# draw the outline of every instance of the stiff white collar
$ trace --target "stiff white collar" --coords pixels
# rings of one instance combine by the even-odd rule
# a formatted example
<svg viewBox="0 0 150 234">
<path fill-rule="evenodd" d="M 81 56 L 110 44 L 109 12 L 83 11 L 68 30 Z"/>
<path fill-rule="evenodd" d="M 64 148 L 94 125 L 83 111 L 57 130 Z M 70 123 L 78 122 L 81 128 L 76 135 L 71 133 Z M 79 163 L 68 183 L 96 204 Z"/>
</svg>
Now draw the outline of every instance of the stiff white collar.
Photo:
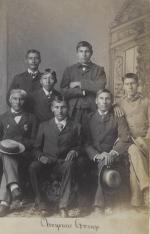
<svg viewBox="0 0 150 234">
<path fill-rule="evenodd" d="M 28 68 L 28 72 L 29 74 L 33 74 L 36 75 L 39 71 L 38 70 L 33 72 L 32 70 Z"/>
<path fill-rule="evenodd" d="M 56 125 L 63 125 L 63 129 L 66 125 L 67 123 L 67 118 L 63 119 L 65 120 L 59 121 L 55 116 L 55 121 Z"/>
<path fill-rule="evenodd" d="M 107 115 L 108 111 L 102 112 L 99 110 L 98 109 L 98 113 L 102 116 Z"/>
<path fill-rule="evenodd" d="M 52 94 L 52 89 L 50 92 L 43 87 L 43 90 L 46 96 L 48 96 Z"/>
</svg>

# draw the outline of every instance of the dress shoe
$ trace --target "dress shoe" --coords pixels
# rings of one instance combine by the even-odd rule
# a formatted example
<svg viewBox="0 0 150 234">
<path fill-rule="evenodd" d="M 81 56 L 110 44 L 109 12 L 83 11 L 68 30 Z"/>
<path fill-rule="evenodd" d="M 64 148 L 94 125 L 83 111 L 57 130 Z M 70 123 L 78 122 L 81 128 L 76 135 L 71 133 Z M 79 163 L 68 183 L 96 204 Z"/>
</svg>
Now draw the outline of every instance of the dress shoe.
<svg viewBox="0 0 150 234">
<path fill-rule="evenodd" d="M 108 216 L 113 214 L 113 211 L 111 207 L 106 207 L 105 210 L 105 215 Z"/>
<path fill-rule="evenodd" d="M 37 206 L 39 211 L 41 215 L 41 216 L 46 217 L 48 216 L 48 213 L 46 203 L 45 203 L 41 201 L 35 201 L 37 202 Z"/>
<path fill-rule="evenodd" d="M 11 204 L 11 208 L 12 210 L 16 210 L 16 211 L 21 209 L 22 208 L 22 204 L 20 200 L 13 200 Z"/>
<path fill-rule="evenodd" d="M 76 209 L 72 209 L 68 211 L 68 216 L 73 218 L 78 217 L 80 216 L 80 212 L 81 213 L 79 208 L 74 208 Z"/>
<path fill-rule="evenodd" d="M 60 217 L 63 218 L 67 218 L 68 217 L 67 210 L 65 209 L 60 209 Z"/>
<path fill-rule="evenodd" d="M 9 210 L 9 206 L 7 206 L 0 204 L 0 217 L 3 217 L 7 215 Z"/>
<path fill-rule="evenodd" d="M 104 209 L 99 207 L 95 207 L 93 213 L 92 211 L 92 216 L 95 217 L 100 216 L 98 215 L 103 215 L 104 213 Z"/>
<path fill-rule="evenodd" d="M 16 188 L 11 192 L 12 198 L 13 201 L 18 200 L 22 199 L 21 198 L 21 192 L 19 188 Z"/>
</svg>

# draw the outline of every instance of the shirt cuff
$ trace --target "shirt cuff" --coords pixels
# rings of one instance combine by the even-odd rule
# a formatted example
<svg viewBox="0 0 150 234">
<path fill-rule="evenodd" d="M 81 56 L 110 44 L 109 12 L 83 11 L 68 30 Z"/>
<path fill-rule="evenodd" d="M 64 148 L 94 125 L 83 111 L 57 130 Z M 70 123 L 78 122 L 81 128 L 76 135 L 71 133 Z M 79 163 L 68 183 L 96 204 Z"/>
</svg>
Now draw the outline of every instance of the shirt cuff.
<svg viewBox="0 0 150 234">
<path fill-rule="evenodd" d="M 115 156 L 119 156 L 119 153 L 117 151 L 113 150 L 111 150 L 110 153 L 110 155 Z"/>
</svg>

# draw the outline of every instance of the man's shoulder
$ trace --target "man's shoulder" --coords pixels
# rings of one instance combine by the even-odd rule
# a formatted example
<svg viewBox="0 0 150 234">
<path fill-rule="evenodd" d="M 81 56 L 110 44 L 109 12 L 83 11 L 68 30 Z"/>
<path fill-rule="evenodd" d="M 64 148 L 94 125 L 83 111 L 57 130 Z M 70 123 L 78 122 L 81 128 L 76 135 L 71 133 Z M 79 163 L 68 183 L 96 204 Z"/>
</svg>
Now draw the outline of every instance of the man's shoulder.
<svg viewBox="0 0 150 234">
<path fill-rule="evenodd" d="M 44 91 L 43 91 L 42 87 L 38 88 L 40 89 L 34 90 L 32 94 L 33 98 L 36 97 L 37 98 L 42 95 Z"/>
<path fill-rule="evenodd" d="M 30 74 L 26 71 L 24 71 L 24 72 L 16 74 L 14 77 L 16 79 L 24 78 L 28 76 Z"/>
<path fill-rule="evenodd" d="M 139 101 L 144 103 L 147 104 L 149 103 L 149 101 L 148 97 L 144 96 L 142 93 L 138 93 L 136 99 L 134 100 L 133 101 L 134 102 L 137 102 L 135 101 L 139 102 Z M 128 103 L 132 102 L 131 100 L 130 102 L 128 101 L 128 97 L 125 95 L 121 97 L 119 101 L 119 104 L 122 105 L 126 103 L 127 104 Z"/>
<path fill-rule="evenodd" d="M 104 69 L 104 67 L 95 63 L 91 62 L 91 66 L 94 68 L 100 69 Z"/>
<path fill-rule="evenodd" d="M 48 126 L 53 126 L 54 124 L 54 118 L 51 118 L 51 119 L 44 121 L 40 123 L 40 126 L 44 128 Z"/>
<path fill-rule="evenodd" d="M 67 66 L 65 70 L 66 70 L 70 71 L 71 69 L 71 71 L 78 68 L 79 64 L 80 63 L 77 63 L 73 64 L 69 66 Z"/>
<path fill-rule="evenodd" d="M 54 89 L 53 90 L 53 95 L 55 96 L 60 95 L 60 92 L 58 90 Z"/>
<path fill-rule="evenodd" d="M 3 113 L 0 115 L 0 120 L 6 120 L 9 115 L 10 115 L 10 111 L 7 111 Z"/>
</svg>

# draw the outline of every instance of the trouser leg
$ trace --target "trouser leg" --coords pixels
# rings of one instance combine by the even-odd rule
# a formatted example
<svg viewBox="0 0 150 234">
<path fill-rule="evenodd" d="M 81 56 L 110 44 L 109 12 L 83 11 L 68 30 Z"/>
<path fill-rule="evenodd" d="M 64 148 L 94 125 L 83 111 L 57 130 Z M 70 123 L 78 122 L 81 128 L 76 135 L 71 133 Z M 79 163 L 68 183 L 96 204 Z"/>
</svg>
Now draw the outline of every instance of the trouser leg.
<svg viewBox="0 0 150 234">
<path fill-rule="evenodd" d="M 72 178 L 74 163 L 73 161 L 65 161 L 61 166 L 62 176 L 62 180 L 61 184 L 60 195 L 59 208 L 66 208 L 68 206 L 69 202 L 69 200 L 71 192 L 71 186 Z"/>
<path fill-rule="evenodd" d="M 149 168 L 148 157 L 144 156 L 142 152 L 138 149 L 136 145 L 134 145 L 134 144 L 130 146 L 128 152 L 129 152 L 130 162 L 133 166 L 136 176 L 139 182 L 140 189 L 143 190 L 143 189 L 148 187 L 150 182 L 149 175 Z"/>
<path fill-rule="evenodd" d="M 10 202 L 11 197 L 10 196 L 10 192 L 8 187 L 9 185 L 14 183 L 19 184 L 18 175 L 18 164 L 17 159 L 11 157 L 6 155 L 2 155 L 3 168 L 3 172 L 1 184 L 0 189 L 0 200 L 4 200 L 5 201 Z"/>
<path fill-rule="evenodd" d="M 95 195 L 94 206 L 103 207 L 104 207 L 104 195 L 102 186 L 101 181 L 101 174 L 103 166 L 103 163 L 100 161 L 99 161 L 97 166 L 98 168 L 97 184 L 96 194 Z"/>
<path fill-rule="evenodd" d="M 38 176 L 40 172 L 44 166 L 45 165 L 38 161 L 33 161 L 29 167 L 29 172 L 32 188 L 34 193 L 36 197 L 40 202 L 41 198 L 41 195 L 39 185 Z"/>
<path fill-rule="evenodd" d="M 134 206 L 140 206 L 142 203 L 142 191 L 140 189 L 138 178 L 137 178 L 133 167 L 131 163 L 130 168 L 130 179 L 131 195 L 131 205 Z"/>
<path fill-rule="evenodd" d="M 142 194 L 143 189 L 148 188 L 150 180 L 149 179 L 149 170 L 148 157 L 146 158 L 143 154 L 137 147 L 137 146 L 133 144 L 133 145 L 130 146 L 128 152 L 129 152 L 130 166 L 130 177 L 131 195 L 131 204 L 137 206 L 141 204 Z"/>
</svg>

